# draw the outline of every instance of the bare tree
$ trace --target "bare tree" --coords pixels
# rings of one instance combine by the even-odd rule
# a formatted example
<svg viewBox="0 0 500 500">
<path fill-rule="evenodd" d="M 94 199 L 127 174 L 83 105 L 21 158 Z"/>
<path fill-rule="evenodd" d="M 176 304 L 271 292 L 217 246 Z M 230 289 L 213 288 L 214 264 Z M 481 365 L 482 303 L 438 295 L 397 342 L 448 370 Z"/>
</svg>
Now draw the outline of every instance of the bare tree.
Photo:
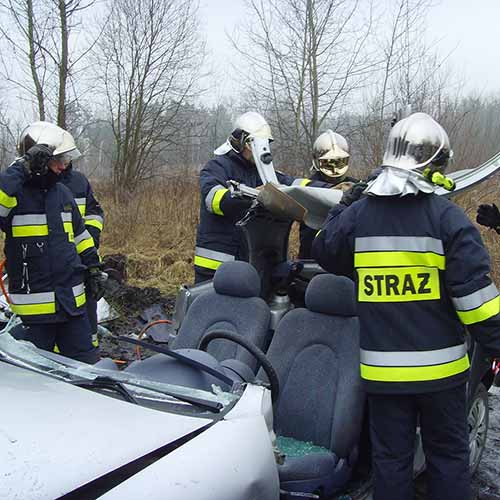
<svg viewBox="0 0 500 500">
<path fill-rule="evenodd" d="M 367 18 L 362 17 L 361 3 L 357 0 L 279 0 L 272 2 L 261 0 L 248 0 L 248 11 L 249 23 L 240 34 L 240 38 L 232 37 L 233 46 L 240 52 L 240 67 L 247 83 L 246 88 L 249 101 L 270 117 L 282 151 L 282 159 L 303 168 L 309 161 L 311 147 L 320 130 L 344 111 L 352 93 L 363 85 L 373 65 L 365 49 L 371 22 L 370 3 L 363 2 L 363 13 L 369 12 Z M 283 155 L 285 148 L 289 154 Z"/>
<path fill-rule="evenodd" d="M 3 77 L 35 98 L 38 117 L 42 121 L 53 116 L 59 126 L 66 128 L 67 122 L 66 112 L 68 105 L 68 82 L 78 65 L 87 54 L 90 47 L 77 51 L 70 51 L 70 39 L 72 32 L 80 26 L 82 12 L 90 8 L 95 4 L 95 0 L 3 0 L 0 4 L 6 21 L 0 25 L 0 30 L 9 50 L 2 55 Z M 17 64 L 13 65 L 13 56 Z"/>
<path fill-rule="evenodd" d="M 133 0 L 115 0 L 108 23 L 103 27 L 102 37 L 98 44 L 97 65 L 100 71 L 98 77 L 105 93 L 109 120 L 112 126 L 115 143 L 113 163 L 113 177 L 115 185 L 121 188 L 134 189 L 140 181 L 155 175 L 163 164 L 165 151 L 171 142 L 178 141 L 186 131 L 178 119 L 179 112 L 184 104 L 194 97 L 204 52 L 204 44 L 198 33 L 197 5 L 189 0 L 146 0 L 140 3 Z"/>
</svg>

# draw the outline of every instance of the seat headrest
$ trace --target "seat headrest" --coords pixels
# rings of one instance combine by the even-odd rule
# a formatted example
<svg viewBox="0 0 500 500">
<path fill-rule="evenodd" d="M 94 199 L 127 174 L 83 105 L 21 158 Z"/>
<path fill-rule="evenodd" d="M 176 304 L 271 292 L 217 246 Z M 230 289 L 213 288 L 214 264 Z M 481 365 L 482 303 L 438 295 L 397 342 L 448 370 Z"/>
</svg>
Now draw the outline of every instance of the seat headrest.
<svg viewBox="0 0 500 500">
<path fill-rule="evenodd" d="M 346 277 L 329 274 L 321 274 L 314 277 L 310 282 L 306 290 L 305 300 L 306 307 L 311 311 L 330 315 L 349 316 L 357 316 L 356 309 L 355 290 L 353 281 Z"/>
<path fill-rule="evenodd" d="M 249 263 L 242 261 L 232 261 L 221 264 L 215 273 L 213 283 L 215 291 L 220 294 L 239 297 L 257 297 L 260 295 L 261 283 L 260 278 L 255 268 Z"/>
</svg>

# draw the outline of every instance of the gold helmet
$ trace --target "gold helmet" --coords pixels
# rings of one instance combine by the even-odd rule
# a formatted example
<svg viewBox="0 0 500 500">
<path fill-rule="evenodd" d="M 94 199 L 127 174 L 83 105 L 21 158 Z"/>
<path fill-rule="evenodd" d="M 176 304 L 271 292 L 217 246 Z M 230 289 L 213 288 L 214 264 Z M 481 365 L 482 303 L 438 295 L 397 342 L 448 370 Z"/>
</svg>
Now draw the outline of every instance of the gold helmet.
<svg viewBox="0 0 500 500">
<path fill-rule="evenodd" d="M 327 130 L 316 139 L 313 146 L 313 162 L 312 169 L 321 172 L 326 178 L 336 179 L 344 176 L 349 168 L 348 164 L 349 160 L 349 147 L 345 138 L 341 135 L 330 130 Z"/>
<path fill-rule="evenodd" d="M 73 136 L 69 133 L 55 124 L 43 121 L 39 121 L 31 124 L 25 128 L 21 134 L 18 144 L 18 155 L 23 156 L 34 144 L 42 144 L 47 146 L 52 152 L 53 158 L 61 161 L 66 164 L 81 157 L 81 153 L 77 148 Z"/>
</svg>

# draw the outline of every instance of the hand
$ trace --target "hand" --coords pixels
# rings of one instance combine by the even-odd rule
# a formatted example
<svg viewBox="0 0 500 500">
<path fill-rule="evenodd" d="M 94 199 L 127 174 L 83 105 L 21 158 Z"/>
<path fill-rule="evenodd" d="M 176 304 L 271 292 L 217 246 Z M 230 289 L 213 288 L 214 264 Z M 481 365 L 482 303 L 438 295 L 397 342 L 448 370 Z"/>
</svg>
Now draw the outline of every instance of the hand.
<svg viewBox="0 0 500 500">
<path fill-rule="evenodd" d="M 97 301 L 104 296 L 105 288 L 106 283 L 108 278 L 108 275 L 100 270 L 97 266 L 93 268 L 89 268 L 88 272 L 88 276 L 86 286 L 87 291 L 89 295 L 93 300 Z"/>
<path fill-rule="evenodd" d="M 486 204 L 482 204 L 478 207 L 476 221 L 480 224 L 484 226 L 496 229 L 500 226 L 500 212 L 497 206 L 494 203 L 490 205 Z"/>
<path fill-rule="evenodd" d="M 360 182 L 355 184 L 349 189 L 343 193 L 340 203 L 346 206 L 350 206 L 354 202 L 359 200 L 367 186 L 367 183 L 363 182 Z"/>
<path fill-rule="evenodd" d="M 342 182 L 331 187 L 333 188 L 330 189 L 339 189 L 345 192 L 352 188 L 355 184 L 353 182 L 347 181 L 343 181 L 345 182 Z"/>
<path fill-rule="evenodd" d="M 30 148 L 23 157 L 25 170 L 29 176 L 40 176 L 45 175 L 48 171 L 48 165 L 49 161 L 52 157 L 52 151 L 48 146 L 41 144 L 36 144 Z"/>
</svg>

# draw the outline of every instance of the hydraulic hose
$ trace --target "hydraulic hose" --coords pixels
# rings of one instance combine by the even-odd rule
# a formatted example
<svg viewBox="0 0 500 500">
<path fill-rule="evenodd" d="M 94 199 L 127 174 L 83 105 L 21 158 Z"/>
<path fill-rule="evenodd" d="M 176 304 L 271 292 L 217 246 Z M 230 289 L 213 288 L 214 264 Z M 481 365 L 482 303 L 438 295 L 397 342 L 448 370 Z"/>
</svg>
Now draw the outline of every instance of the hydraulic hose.
<svg viewBox="0 0 500 500">
<path fill-rule="evenodd" d="M 158 324 L 172 324 L 172 320 L 160 319 L 162 320 L 157 320 L 147 324 L 141 331 L 138 336 L 138 340 L 140 340 L 144 335 L 147 330 L 151 327 Z M 135 348 L 136 361 L 137 360 L 141 360 L 140 346 L 138 344 Z"/>
</svg>

